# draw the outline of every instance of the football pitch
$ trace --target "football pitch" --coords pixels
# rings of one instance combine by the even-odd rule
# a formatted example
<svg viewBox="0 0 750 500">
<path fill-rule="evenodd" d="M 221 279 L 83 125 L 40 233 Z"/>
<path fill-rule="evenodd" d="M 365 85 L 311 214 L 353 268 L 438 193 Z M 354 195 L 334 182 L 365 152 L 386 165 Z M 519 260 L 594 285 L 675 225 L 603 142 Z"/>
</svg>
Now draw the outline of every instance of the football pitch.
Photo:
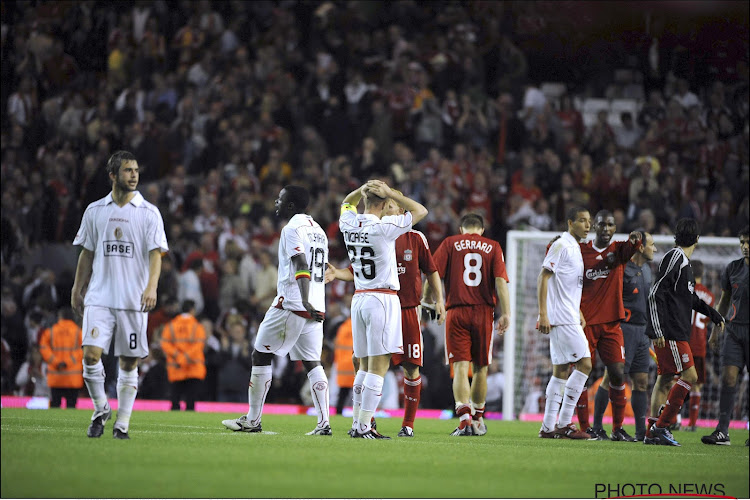
<svg viewBox="0 0 750 500">
<path fill-rule="evenodd" d="M 92 412 L 85 410 L 34 410 L 5 408 L 1 410 L 2 498 L 337 498 L 501 498 L 505 497 L 588 498 L 652 493 L 707 493 L 744 498 L 749 497 L 747 432 L 734 431 L 732 446 L 707 446 L 700 443 L 700 436 L 709 432 L 675 432 L 683 447 L 648 446 L 638 443 L 543 440 L 537 437 L 539 423 L 487 421 L 488 434 L 482 437 L 449 437 L 458 420 L 418 419 L 413 439 L 395 437 L 400 427 L 400 418 L 378 418 L 378 430 L 394 438 L 389 441 L 355 440 L 347 436 L 350 418 L 332 417 L 333 436 L 305 436 L 316 424 L 313 416 L 266 415 L 262 434 L 235 433 L 224 429 L 220 420 L 238 415 L 202 413 L 134 412 L 128 441 L 113 440 L 110 420 L 101 439 L 89 439 L 84 435 Z"/>
</svg>

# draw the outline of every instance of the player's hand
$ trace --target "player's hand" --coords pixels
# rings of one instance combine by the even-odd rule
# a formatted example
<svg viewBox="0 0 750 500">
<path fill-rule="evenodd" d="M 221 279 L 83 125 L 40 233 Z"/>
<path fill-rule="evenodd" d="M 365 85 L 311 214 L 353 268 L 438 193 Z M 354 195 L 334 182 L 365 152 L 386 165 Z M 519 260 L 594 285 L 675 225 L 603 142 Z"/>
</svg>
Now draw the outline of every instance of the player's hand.
<svg viewBox="0 0 750 500">
<path fill-rule="evenodd" d="M 329 263 L 325 264 L 327 265 L 324 275 L 324 284 L 327 284 L 335 280 L 335 274 L 337 270 L 337 268 L 336 268 Z"/>
<path fill-rule="evenodd" d="M 546 315 L 540 315 L 538 323 L 537 328 L 542 334 L 549 334 L 551 329 L 551 326 L 549 321 Z"/>
<path fill-rule="evenodd" d="M 629 240 L 631 244 L 635 244 L 640 241 L 642 241 L 642 233 L 639 231 L 632 231 L 629 236 Z"/>
<path fill-rule="evenodd" d="M 148 312 L 154 309 L 157 299 L 157 292 L 155 286 L 153 289 L 147 288 L 143 293 L 141 298 L 141 302 L 142 312 Z"/>
<path fill-rule="evenodd" d="M 725 322 L 723 321 L 717 325 L 716 326 L 719 330 L 720 334 L 721 332 L 722 334 L 725 328 Z"/>
<path fill-rule="evenodd" d="M 83 317 L 83 305 L 84 301 L 81 293 L 74 290 L 71 293 L 71 306 L 73 310 L 78 316 Z"/>
<path fill-rule="evenodd" d="M 714 330 L 711 334 L 708 340 L 708 344 L 714 353 L 718 353 L 719 351 L 719 337 L 720 335 Z"/>
<path fill-rule="evenodd" d="M 659 337 L 655 339 L 653 339 L 653 343 L 655 347 L 660 348 L 664 348 L 665 344 L 665 340 L 664 337 Z"/>
<path fill-rule="evenodd" d="M 445 305 L 443 301 L 438 301 L 435 306 L 436 316 L 436 320 L 439 326 L 445 323 L 446 318 L 446 314 Z"/>
<path fill-rule="evenodd" d="M 302 303 L 306 310 L 316 322 L 322 322 L 324 319 L 324 315 L 320 312 L 315 309 L 309 302 L 303 301 Z"/>
<path fill-rule="evenodd" d="M 507 314 L 502 314 L 498 320 L 497 329 L 498 334 L 502 335 L 503 334 L 507 331 L 510 326 L 510 316 Z"/>
</svg>

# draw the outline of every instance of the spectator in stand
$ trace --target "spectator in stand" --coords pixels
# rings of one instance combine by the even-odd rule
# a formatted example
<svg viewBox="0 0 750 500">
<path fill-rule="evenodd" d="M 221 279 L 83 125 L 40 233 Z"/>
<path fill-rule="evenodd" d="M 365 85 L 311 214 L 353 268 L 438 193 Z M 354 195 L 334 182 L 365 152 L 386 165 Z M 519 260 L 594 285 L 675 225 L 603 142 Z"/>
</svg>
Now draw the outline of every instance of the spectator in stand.
<svg viewBox="0 0 750 500">
<path fill-rule="evenodd" d="M 190 262 L 185 270 L 181 273 L 178 281 L 179 285 L 177 292 L 177 300 L 183 304 L 186 300 L 190 300 L 194 303 L 196 314 L 201 314 L 204 307 L 204 302 L 199 275 L 203 269 L 203 259 L 195 258 Z"/>
<path fill-rule="evenodd" d="M 666 111 L 663 103 L 661 91 L 657 90 L 651 90 L 648 101 L 644 104 L 639 113 L 637 122 L 644 130 L 648 130 L 653 122 L 659 123 L 666 117 Z"/>
<path fill-rule="evenodd" d="M 621 113 L 620 116 L 621 126 L 614 128 L 614 135 L 615 141 L 619 149 L 630 152 L 633 152 L 637 144 L 644 133 L 634 121 L 631 113 L 626 111 Z"/>
</svg>

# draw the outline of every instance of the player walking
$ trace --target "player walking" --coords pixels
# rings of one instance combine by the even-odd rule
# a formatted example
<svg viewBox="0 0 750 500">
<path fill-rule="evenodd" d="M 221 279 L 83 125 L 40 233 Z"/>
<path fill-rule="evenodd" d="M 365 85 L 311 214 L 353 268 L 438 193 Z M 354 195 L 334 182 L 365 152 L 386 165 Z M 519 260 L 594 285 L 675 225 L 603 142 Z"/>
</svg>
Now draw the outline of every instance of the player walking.
<svg viewBox="0 0 750 500">
<path fill-rule="evenodd" d="M 395 246 L 396 239 L 411 230 L 412 226 L 428 215 L 425 207 L 394 190 L 381 181 L 372 180 L 350 194 L 343 201 L 339 223 L 347 249 L 354 275 L 355 291 L 351 306 L 354 356 L 361 359 L 361 365 L 355 378 L 353 390 L 355 397 L 353 431 L 352 437 L 370 439 L 390 439 L 371 428 L 371 420 L 382 395 L 383 382 L 393 354 L 404 354 L 400 312 L 401 306 L 398 296 L 399 284 Z M 405 209 L 407 213 L 381 217 L 389 198 Z M 364 214 L 358 214 L 356 208 L 363 197 L 365 207 Z M 356 400 L 361 393 L 361 406 L 357 408 Z"/>
<path fill-rule="evenodd" d="M 439 276 L 445 280 L 447 317 L 446 322 L 446 363 L 453 362 L 453 391 L 456 413 L 460 418 L 459 426 L 450 434 L 454 436 L 483 435 L 487 433 L 483 418 L 487 389 L 487 373 L 492 357 L 494 309 L 499 298 L 501 313 L 498 323 L 498 333 L 503 334 L 510 324 L 508 281 L 502 249 L 498 242 L 483 237 L 484 221 L 480 215 L 470 213 L 462 217 L 460 223 L 460 234 L 448 237 L 440 245 L 433 256 Z M 473 373 L 471 386 L 469 382 L 469 366 L 471 362 Z M 426 298 L 432 291 L 428 284 L 423 293 Z"/>
<path fill-rule="evenodd" d="M 138 386 L 137 360 L 148 356 L 149 348 L 146 335 L 147 313 L 156 306 L 158 281 L 161 269 L 161 256 L 168 248 L 162 217 L 157 207 L 146 201 L 136 189 L 139 181 L 139 167 L 134 155 L 126 151 L 117 151 L 108 159 L 107 170 L 113 191 L 104 198 L 90 204 L 83 215 L 82 222 L 73 244 L 82 246 L 71 295 L 71 304 L 74 311 L 83 316 L 83 377 L 95 409 L 86 434 L 90 437 L 100 437 L 111 414 L 104 386 L 105 374 L 101 356 L 115 339 L 114 354 L 119 357 L 119 373 L 117 383 L 118 411 L 112 434 L 117 439 L 129 439 L 129 424 Z"/>
<path fill-rule="evenodd" d="M 325 312 L 325 295 L 324 272 L 328 257 L 328 240 L 324 231 L 312 217 L 304 213 L 309 203 L 309 194 L 306 188 L 287 184 L 281 191 L 275 203 L 277 216 L 289 220 L 281 232 L 278 251 L 278 266 L 277 295 L 265 315 L 259 327 L 252 355 L 253 364 L 248 391 L 249 403 L 249 412 L 236 419 L 225 420 L 221 423 L 230 430 L 255 433 L 262 432 L 261 421 L 264 403 L 272 382 L 272 361 L 274 355 L 283 356 L 289 355 L 291 360 L 301 360 L 307 372 L 313 401 L 318 417 L 316 428 L 307 435 L 332 435 L 329 419 L 328 380 L 320 361 L 322 351 L 323 333 L 322 323 Z"/>
<path fill-rule="evenodd" d="M 582 207 L 572 207 L 566 215 L 568 230 L 552 243 L 545 257 L 538 280 L 539 332 L 550 335 L 550 354 L 554 371 L 546 390 L 546 401 L 543 421 L 539 434 L 540 438 L 590 439 L 590 435 L 576 428 L 572 421 L 573 412 L 592 367 L 589 347 L 583 329 L 586 323 L 580 309 L 583 284 L 584 265 L 579 242 L 588 234 L 591 224 L 589 211 Z M 575 363 L 575 369 L 569 374 L 570 363 Z"/>
<path fill-rule="evenodd" d="M 727 325 L 727 333 L 721 353 L 722 369 L 722 386 L 720 398 L 720 412 L 718 425 L 712 434 L 702 437 L 702 443 L 709 444 L 730 445 L 728 431 L 729 423 L 735 402 L 738 377 L 743 369 L 748 367 L 750 318 L 748 314 L 749 294 L 748 289 L 750 257 L 750 228 L 746 227 L 738 234 L 743 257 L 730 263 L 722 273 L 721 282 L 722 292 L 719 300 L 718 311 L 723 315 L 729 315 L 729 321 Z M 714 329 L 709 339 L 709 344 L 716 353 L 723 331 Z"/>
<path fill-rule="evenodd" d="M 617 441 L 635 441 L 622 427 L 627 399 L 625 392 L 623 368 L 625 361 L 624 341 L 620 323 L 626 317 L 623 305 L 623 274 L 624 268 L 641 245 L 642 236 L 640 232 L 631 232 L 628 241 L 611 242 L 617 228 L 613 214 L 605 209 L 595 215 L 593 227 L 596 236 L 593 241 L 581 245 L 581 251 L 585 269 L 581 305 L 581 311 L 586 319 L 586 325 L 584 329 L 592 356 L 592 367 L 594 363 L 594 351 L 597 350 L 606 367 L 609 378 L 609 385 L 600 384 L 596 398 L 601 400 L 608 396 L 613 408 L 613 426 L 611 438 Z M 603 429 L 601 416 L 605 409 L 600 407 L 601 413 L 595 411 L 595 425 L 589 429 L 588 420 L 588 395 L 585 386 L 578 403 L 580 425 L 597 439 L 609 439 Z"/>
<path fill-rule="evenodd" d="M 692 387 L 689 397 L 689 425 L 683 430 L 691 432 L 696 431 L 696 422 L 700 412 L 701 392 L 706 376 L 706 369 L 705 364 L 707 340 L 708 319 L 704 314 L 692 311 L 692 327 L 689 344 L 693 354 L 697 377 L 697 383 Z M 692 260 L 691 265 L 693 269 L 696 284 L 695 289 L 695 294 L 710 306 L 714 306 L 715 299 L 714 295 L 702 282 L 704 271 L 704 264 L 699 260 Z"/>
<path fill-rule="evenodd" d="M 666 404 L 657 421 L 649 430 L 643 443 L 676 446 L 681 446 L 674 438 L 668 428 L 675 420 L 692 386 L 698 379 L 689 342 L 691 330 L 692 309 L 710 317 L 721 331 L 724 326 L 724 318 L 695 294 L 695 282 L 692 268 L 689 259 L 695 249 L 699 236 L 699 225 L 694 219 L 684 218 L 677 222 L 675 229 L 675 247 L 667 252 L 660 263 L 657 275 L 648 297 L 650 321 L 647 327 L 647 333 L 654 341 L 658 372 L 662 380 L 670 380 L 676 373 L 681 375 L 669 392 Z M 658 383 L 653 390 L 655 395 L 658 389 Z"/>
</svg>

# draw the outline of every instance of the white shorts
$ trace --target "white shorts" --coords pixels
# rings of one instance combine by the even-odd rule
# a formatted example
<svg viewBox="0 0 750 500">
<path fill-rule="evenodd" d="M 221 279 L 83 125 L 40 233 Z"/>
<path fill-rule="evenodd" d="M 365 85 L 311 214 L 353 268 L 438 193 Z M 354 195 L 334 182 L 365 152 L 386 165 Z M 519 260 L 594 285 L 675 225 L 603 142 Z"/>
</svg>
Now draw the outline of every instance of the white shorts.
<svg viewBox="0 0 750 500">
<path fill-rule="evenodd" d="M 323 323 L 302 317 L 289 310 L 281 309 L 272 306 L 267 311 L 259 327 L 254 347 L 258 352 L 274 354 L 280 356 L 284 356 L 288 353 L 291 360 L 314 361 L 319 361 L 321 357 L 323 337 Z"/>
<path fill-rule="evenodd" d="M 109 351 L 111 341 L 114 335 L 114 355 L 138 358 L 144 358 L 148 356 L 149 350 L 146 331 L 147 323 L 147 313 L 138 311 L 114 309 L 97 306 L 85 306 L 82 325 L 83 335 L 82 346 L 95 346 L 101 348 L 105 354 Z"/>
<path fill-rule="evenodd" d="M 550 352 L 551 360 L 553 365 L 559 365 L 576 362 L 583 358 L 591 357 L 587 339 L 581 325 L 561 325 L 552 327 L 549 334 L 550 338 Z"/>
<path fill-rule="evenodd" d="M 403 354 L 403 343 L 401 331 L 401 307 L 398 295 L 374 292 L 370 293 L 364 293 L 355 293 L 352 302 L 351 311 L 354 355 L 358 358 L 388 354 Z"/>
</svg>

